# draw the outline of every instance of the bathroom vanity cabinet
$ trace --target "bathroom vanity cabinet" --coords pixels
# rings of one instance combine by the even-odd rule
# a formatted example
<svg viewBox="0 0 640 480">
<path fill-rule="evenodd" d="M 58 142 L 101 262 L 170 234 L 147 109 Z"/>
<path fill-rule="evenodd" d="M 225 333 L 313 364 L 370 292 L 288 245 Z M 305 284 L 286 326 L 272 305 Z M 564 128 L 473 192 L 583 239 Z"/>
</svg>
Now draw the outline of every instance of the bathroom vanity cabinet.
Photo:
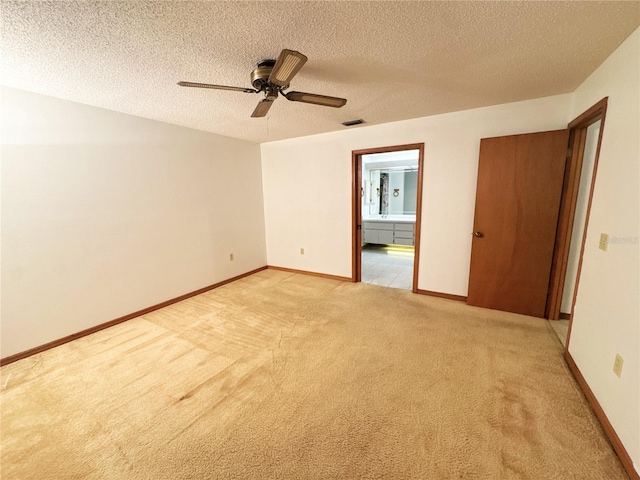
<svg viewBox="0 0 640 480">
<path fill-rule="evenodd" d="M 378 219 L 374 220 L 363 220 L 363 239 L 364 243 L 379 244 L 385 244 L 406 245 L 413 246 L 415 243 L 415 222 L 409 221 L 399 221 L 391 219 Z"/>
</svg>

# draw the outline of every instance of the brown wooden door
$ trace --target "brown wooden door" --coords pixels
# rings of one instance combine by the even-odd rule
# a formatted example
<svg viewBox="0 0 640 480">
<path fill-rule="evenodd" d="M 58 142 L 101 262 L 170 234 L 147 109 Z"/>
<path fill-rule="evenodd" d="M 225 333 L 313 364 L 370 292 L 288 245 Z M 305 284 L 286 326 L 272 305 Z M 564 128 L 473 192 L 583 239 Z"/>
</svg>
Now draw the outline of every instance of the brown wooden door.
<svg viewBox="0 0 640 480">
<path fill-rule="evenodd" d="M 565 165 L 569 130 L 547 132 L 481 139 L 468 298 L 467 304 L 540 317 L 544 316 L 549 284 Z"/>
</svg>

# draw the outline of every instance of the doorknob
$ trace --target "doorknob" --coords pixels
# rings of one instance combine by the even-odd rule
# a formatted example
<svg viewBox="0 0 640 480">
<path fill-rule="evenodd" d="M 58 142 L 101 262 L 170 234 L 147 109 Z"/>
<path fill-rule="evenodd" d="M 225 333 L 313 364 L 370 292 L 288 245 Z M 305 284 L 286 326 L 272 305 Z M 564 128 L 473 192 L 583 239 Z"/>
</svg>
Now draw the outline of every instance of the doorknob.
<svg viewBox="0 0 640 480">
<path fill-rule="evenodd" d="M 478 231 L 474 232 L 474 236 L 478 238 L 483 238 L 484 236 L 485 235 L 481 232 Z"/>
</svg>

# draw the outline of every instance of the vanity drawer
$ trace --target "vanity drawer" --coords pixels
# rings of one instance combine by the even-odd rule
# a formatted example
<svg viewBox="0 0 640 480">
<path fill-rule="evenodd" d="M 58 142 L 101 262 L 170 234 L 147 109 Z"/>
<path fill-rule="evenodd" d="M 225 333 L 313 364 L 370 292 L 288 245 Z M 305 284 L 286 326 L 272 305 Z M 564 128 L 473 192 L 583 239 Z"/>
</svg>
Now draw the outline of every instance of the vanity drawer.
<svg viewBox="0 0 640 480">
<path fill-rule="evenodd" d="M 400 231 L 396 230 L 394 234 L 394 235 L 396 239 L 400 238 L 404 238 L 413 239 L 414 235 L 413 231 Z"/>
<path fill-rule="evenodd" d="M 393 231 L 385 230 L 373 230 L 369 229 L 364 231 L 364 243 L 381 244 L 394 244 L 394 235 Z"/>
<path fill-rule="evenodd" d="M 413 232 L 414 230 L 414 224 L 412 223 L 396 223 L 395 226 L 395 230 L 398 231 L 408 231 Z"/>
<path fill-rule="evenodd" d="M 401 245 L 414 245 L 414 242 L 413 238 L 399 238 L 396 236 L 394 240 L 394 244 Z"/>
<path fill-rule="evenodd" d="M 363 222 L 363 228 L 365 229 L 380 230 L 392 230 L 394 229 L 394 225 L 393 223 L 383 222 L 365 222 L 367 221 Z"/>
</svg>

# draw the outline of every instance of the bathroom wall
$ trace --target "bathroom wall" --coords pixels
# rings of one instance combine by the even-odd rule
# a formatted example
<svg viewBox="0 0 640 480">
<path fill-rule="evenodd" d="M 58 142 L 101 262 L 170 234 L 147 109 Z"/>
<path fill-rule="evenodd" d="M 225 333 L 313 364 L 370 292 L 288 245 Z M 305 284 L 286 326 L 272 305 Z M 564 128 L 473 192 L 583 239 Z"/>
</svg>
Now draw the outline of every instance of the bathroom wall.
<svg viewBox="0 0 640 480">
<path fill-rule="evenodd" d="M 404 172 L 391 170 L 389 173 L 389 214 L 394 215 L 402 215 L 404 210 L 404 193 L 405 189 L 404 180 Z M 394 197 L 394 190 L 398 189 L 398 195 Z"/>
<path fill-rule="evenodd" d="M 404 210 L 405 214 L 416 214 L 417 188 L 417 181 L 418 175 L 416 170 L 412 172 L 405 172 L 404 177 Z"/>
</svg>

